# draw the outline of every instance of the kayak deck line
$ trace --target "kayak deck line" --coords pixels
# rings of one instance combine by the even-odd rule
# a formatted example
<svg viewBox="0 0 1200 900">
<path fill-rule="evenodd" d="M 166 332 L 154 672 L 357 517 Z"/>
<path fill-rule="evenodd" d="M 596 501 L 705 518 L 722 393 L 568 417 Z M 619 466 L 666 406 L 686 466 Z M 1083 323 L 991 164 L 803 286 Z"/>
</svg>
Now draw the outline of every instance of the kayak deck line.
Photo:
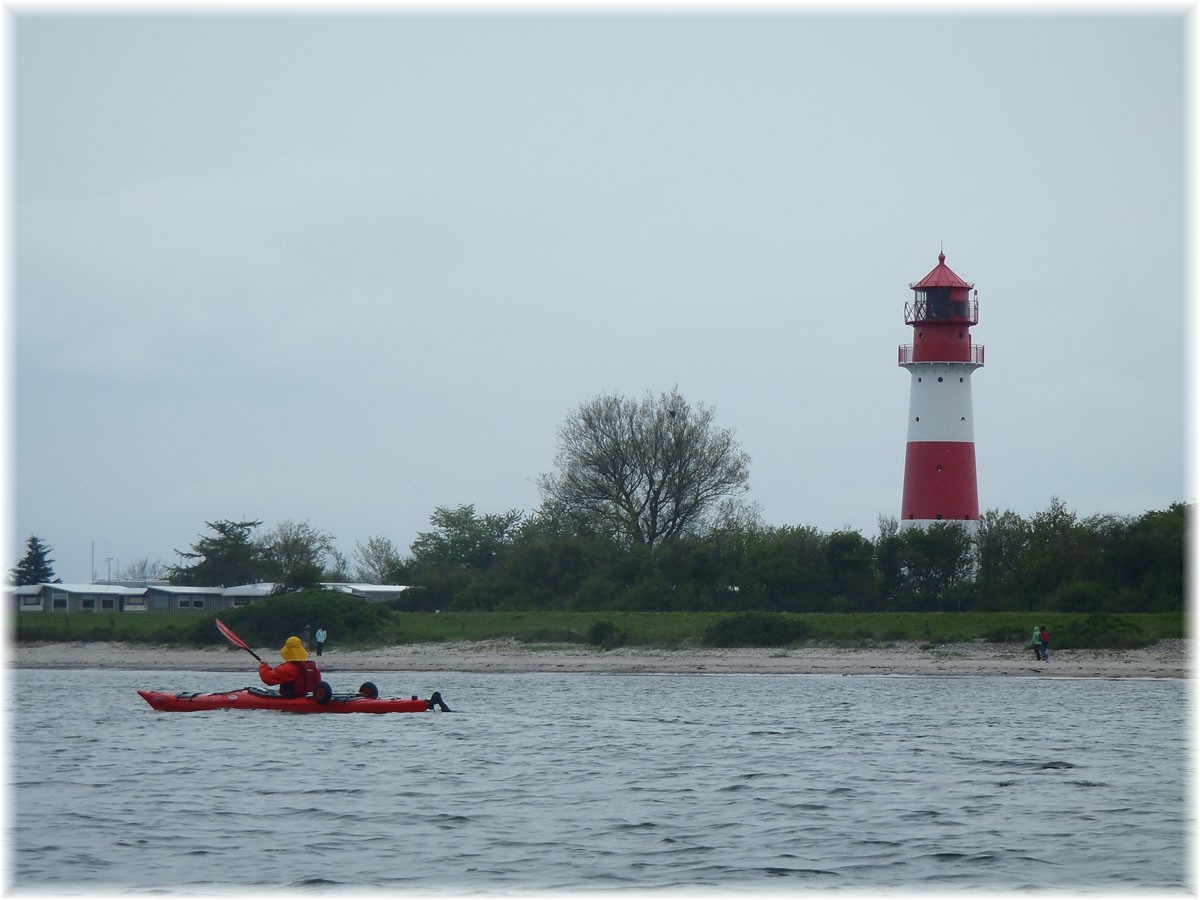
<svg viewBox="0 0 1200 900">
<path fill-rule="evenodd" d="M 196 692 L 173 693 L 138 689 L 137 693 L 155 710 L 161 712 L 194 712 L 218 709 L 269 710 L 298 713 L 374 713 L 451 711 L 442 698 L 440 692 L 434 692 L 428 700 L 417 698 L 379 698 L 376 691 L 336 694 L 331 694 L 321 700 L 311 695 L 302 697 L 282 697 L 279 693 L 255 687 L 243 687 L 228 691 L 200 693 Z"/>
</svg>

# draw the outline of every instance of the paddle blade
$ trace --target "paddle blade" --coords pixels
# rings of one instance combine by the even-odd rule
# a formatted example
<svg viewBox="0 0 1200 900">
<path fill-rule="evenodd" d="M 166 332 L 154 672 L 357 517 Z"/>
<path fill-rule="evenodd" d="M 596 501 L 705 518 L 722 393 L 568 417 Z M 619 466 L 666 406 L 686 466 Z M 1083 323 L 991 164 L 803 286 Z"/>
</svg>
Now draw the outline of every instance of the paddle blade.
<svg viewBox="0 0 1200 900">
<path fill-rule="evenodd" d="M 227 626 L 219 619 L 215 619 L 216 626 L 223 636 L 230 641 L 234 645 L 253 653 L 250 647 Z"/>
<path fill-rule="evenodd" d="M 261 657 L 254 651 L 227 626 L 219 619 L 214 619 L 218 629 L 228 640 L 236 646 L 247 651 L 256 659 L 262 662 Z"/>
</svg>

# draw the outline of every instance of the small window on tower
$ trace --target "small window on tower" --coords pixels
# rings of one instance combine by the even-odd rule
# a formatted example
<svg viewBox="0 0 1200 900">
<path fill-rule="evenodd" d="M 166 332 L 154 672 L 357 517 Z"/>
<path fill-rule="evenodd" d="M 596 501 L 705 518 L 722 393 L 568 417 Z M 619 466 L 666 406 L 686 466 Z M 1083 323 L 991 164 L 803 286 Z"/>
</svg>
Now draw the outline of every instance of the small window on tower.
<svg viewBox="0 0 1200 900">
<path fill-rule="evenodd" d="M 943 382 L 943 377 L 939 376 L 937 380 L 938 380 L 939 383 Z"/>
</svg>

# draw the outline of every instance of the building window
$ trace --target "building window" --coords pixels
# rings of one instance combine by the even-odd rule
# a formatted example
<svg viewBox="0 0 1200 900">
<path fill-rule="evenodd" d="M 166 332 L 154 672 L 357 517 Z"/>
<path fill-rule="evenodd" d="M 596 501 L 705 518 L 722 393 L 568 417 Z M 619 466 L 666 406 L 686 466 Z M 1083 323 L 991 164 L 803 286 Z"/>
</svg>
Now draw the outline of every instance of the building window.
<svg viewBox="0 0 1200 900">
<path fill-rule="evenodd" d="M 102 598 L 101 605 L 102 609 L 110 610 L 114 609 L 114 600 L 111 598 Z"/>
<path fill-rule="evenodd" d="M 192 604 L 193 608 L 200 609 L 204 609 L 206 604 L 204 598 L 198 598 L 193 600 Z"/>
<path fill-rule="evenodd" d="M 85 610 L 95 610 L 95 597 L 83 597 L 81 600 L 81 608 Z"/>
</svg>

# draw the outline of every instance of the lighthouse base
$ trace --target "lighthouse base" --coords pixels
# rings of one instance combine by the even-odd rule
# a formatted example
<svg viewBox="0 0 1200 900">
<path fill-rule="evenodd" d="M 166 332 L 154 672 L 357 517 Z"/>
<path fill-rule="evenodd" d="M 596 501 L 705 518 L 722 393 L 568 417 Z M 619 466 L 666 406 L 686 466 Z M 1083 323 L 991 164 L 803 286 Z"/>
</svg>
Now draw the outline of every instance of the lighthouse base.
<svg viewBox="0 0 1200 900">
<path fill-rule="evenodd" d="M 979 517 L 974 443 L 954 441 L 915 441 L 908 444 L 906 450 L 901 518 L 901 526 L 918 525 L 926 526 L 939 522 L 977 522 Z"/>
<path fill-rule="evenodd" d="M 903 532 L 912 528 L 926 529 L 934 525 L 952 525 L 962 528 L 970 536 L 976 535 L 978 531 L 978 520 L 916 519 L 906 519 L 899 522 L 899 531 Z"/>
</svg>

